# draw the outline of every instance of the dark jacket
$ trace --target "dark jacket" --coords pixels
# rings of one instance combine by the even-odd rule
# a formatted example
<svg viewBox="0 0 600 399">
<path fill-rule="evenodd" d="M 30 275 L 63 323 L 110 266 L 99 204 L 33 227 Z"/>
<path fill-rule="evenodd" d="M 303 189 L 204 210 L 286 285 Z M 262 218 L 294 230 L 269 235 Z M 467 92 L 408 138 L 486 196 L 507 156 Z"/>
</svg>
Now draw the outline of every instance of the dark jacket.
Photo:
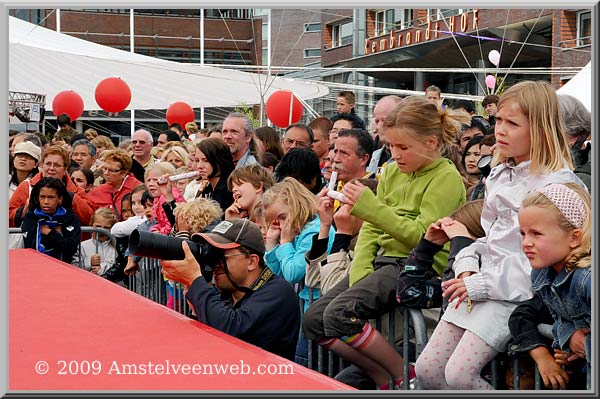
<svg viewBox="0 0 600 399">
<path fill-rule="evenodd" d="M 573 172 L 581 179 L 586 186 L 591 195 L 591 144 L 588 144 L 584 149 L 580 150 L 575 149 L 571 148 L 571 155 L 573 160 L 574 168 Z"/>
<path fill-rule="evenodd" d="M 71 209 L 67 208 L 59 207 L 56 213 L 51 216 L 46 215 L 41 212 L 28 211 L 23 220 L 21 227 L 24 238 L 24 248 L 32 248 L 62 261 L 71 265 L 74 255 L 78 250 L 81 239 L 81 230 L 79 221 Z M 43 235 L 39 232 L 39 228 L 42 224 L 46 224 L 52 227 L 56 226 L 60 226 L 60 233 L 53 229 L 48 235 Z"/>
<path fill-rule="evenodd" d="M 294 359 L 300 326 L 300 308 L 296 293 L 291 285 L 283 279 L 272 274 L 262 286 L 254 285 L 252 294 L 245 294 L 243 298 L 233 305 L 230 297 L 222 294 L 214 287 L 207 285 L 204 277 L 199 277 L 192 283 L 186 296 L 192 305 L 200 321 L 216 329 L 290 360 Z M 270 274 L 270 270 L 266 268 L 262 275 Z"/>
<path fill-rule="evenodd" d="M 204 190 L 197 193 L 196 198 L 205 198 L 212 199 L 219 203 L 223 211 L 224 211 L 232 205 L 234 201 L 232 192 L 227 188 L 227 182 L 228 176 L 221 176 L 214 190 L 211 184 L 207 184 Z"/>
<path fill-rule="evenodd" d="M 583 268 L 576 268 L 569 272 L 564 268 L 557 273 L 551 266 L 540 270 L 532 269 L 532 290 L 540 296 L 550 311 L 555 321 L 553 327 L 554 347 L 564 350 L 570 349 L 568 343 L 571 336 L 577 329 L 586 328 L 591 328 L 591 267 Z M 588 334 L 585 341 L 586 359 L 591 360 L 591 334 Z"/>
<path fill-rule="evenodd" d="M 548 308 L 540 296 L 536 294 L 530 299 L 518 305 L 512 313 L 508 321 L 509 327 L 513 340 L 509 347 L 509 355 L 513 355 L 524 352 L 528 352 L 540 346 L 546 346 L 550 344 L 547 339 L 538 331 L 538 324 L 553 324 L 554 320 Z"/>
</svg>

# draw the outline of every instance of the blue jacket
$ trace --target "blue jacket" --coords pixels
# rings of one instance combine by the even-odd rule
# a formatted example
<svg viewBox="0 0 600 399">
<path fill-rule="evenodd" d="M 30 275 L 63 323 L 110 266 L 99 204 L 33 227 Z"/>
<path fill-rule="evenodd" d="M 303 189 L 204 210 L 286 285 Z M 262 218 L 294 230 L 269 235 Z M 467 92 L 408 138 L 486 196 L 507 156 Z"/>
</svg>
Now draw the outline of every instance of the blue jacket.
<svg viewBox="0 0 600 399">
<path fill-rule="evenodd" d="M 568 341 L 575 331 L 582 328 L 591 328 L 591 268 L 576 268 L 570 272 L 563 268 L 558 274 L 551 266 L 540 270 L 532 270 L 532 290 L 540 296 L 552 314 L 555 321 L 553 327 L 554 346 L 564 350 L 569 350 Z M 589 363 L 591 357 L 591 334 L 588 334 L 585 341 L 586 357 Z"/>
<path fill-rule="evenodd" d="M 285 243 L 282 245 L 277 245 L 271 250 L 266 252 L 264 258 L 267 265 L 275 274 L 281 276 L 286 280 L 292 284 L 303 282 L 306 274 L 307 263 L 305 256 L 312 246 L 312 239 L 314 235 L 319 233 L 320 227 L 320 220 L 318 216 L 306 224 L 300 233 L 296 236 L 292 242 Z M 332 226 L 330 230 L 327 249 L 327 254 L 330 253 L 335 236 L 335 231 Z M 305 309 L 309 306 L 309 301 L 308 288 L 305 287 L 300 293 L 299 297 L 305 300 Z M 313 301 L 320 297 L 320 289 L 313 289 Z"/>
</svg>

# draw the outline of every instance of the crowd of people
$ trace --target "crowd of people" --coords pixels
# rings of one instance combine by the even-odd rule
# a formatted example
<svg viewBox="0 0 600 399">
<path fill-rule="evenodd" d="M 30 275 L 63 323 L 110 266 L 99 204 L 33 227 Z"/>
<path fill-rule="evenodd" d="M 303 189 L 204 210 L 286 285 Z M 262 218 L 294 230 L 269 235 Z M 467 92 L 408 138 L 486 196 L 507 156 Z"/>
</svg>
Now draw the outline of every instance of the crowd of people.
<svg viewBox="0 0 600 399">
<path fill-rule="evenodd" d="M 479 110 L 472 101 L 459 100 L 447 105 L 439 88 L 430 85 L 423 96 L 385 96 L 376 102 L 368 127 L 356 110 L 353 92 L 339 92 L 335 115 L 288 126 L 282 133 L 268 126 L 255 128 L 247 114 L 230 113 L 219 126 L 202 130 L 193 122 L 154 134 L 142 128 L 117 145 L 91 128 L 79 134 L 66 114 L 57 116 L 58 130 L 49 138 L 40 133 L 20 132 L 10 137 L 9 226 L 21 228 L 22 234 L 11 236 L 10 248 L 31 248 L 122 285 L 139 271 L 142 254 L 127 246 L 133 230 L 182 238 L 182 258 L 161 260 L 168 307 L 174 308 L 174 298 L 183 294 L 191 307 L 190 317 L 305 366 L 317 352 L 308 348 L 318 345 L 334 353 L 360 372 L 366 385 L 340 372 L 338 379 L 360 388 L 386 390 L 402 387 L 406 374 L 427 389 L 492 390 L 488 365 L 493 358 L 504 359 L 500 388 L 514 388 L 510 358 L 520 357 L 520 389 L 531 389 L 534 363 L 547 389 L 585 389 L 591 356 L 591 144 L 591 115 L 575 97 L 557 95 L 549 83 L 524 81 L 509 88 L 500 96 L 486 95 Z M 387 335 L 368 322 L 403 306 L 421 309 L 432 327 L 423 353 L 405 371 L 402 357 Z M 109 230 L 115 241 L 96 233 L 81 235 L 81 225 Z M 539 324 L 552 324 L 552 340 L 538 333 Z M 397 328 L 408 322 L 399 317 Z"/>
</svg>

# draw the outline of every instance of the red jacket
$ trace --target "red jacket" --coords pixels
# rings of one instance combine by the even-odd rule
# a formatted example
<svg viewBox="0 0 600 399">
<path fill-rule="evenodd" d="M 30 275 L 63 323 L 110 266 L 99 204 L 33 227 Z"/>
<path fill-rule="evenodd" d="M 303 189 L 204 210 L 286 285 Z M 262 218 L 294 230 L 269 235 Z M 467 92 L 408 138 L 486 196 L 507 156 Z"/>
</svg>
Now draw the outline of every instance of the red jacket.
<svg viewBox="0 0 600 399">
<path fill-rule="evenodd" d="M 73 195 L 73 203 L 72 208 L 79 221 L 81 226 L 88 226 L 94 211 L 92 202 L 87 197 L 85 190 L 73 183 L 69 176 L 65 174 L 63 181 L 66 185 L 67 191 Z M 30 179 L 26 180 L 19 184 L 9 202 L 9 227 L 21 227 L 15 225 L 15 217 L 21 208 L 22 213 L 20 215 L 21 220 L 25 215 L 28 209 L 22 209 L 29 200 L 30 190 L 30 186 L 32 187 L 40 181 L 42 177 L 42 172 L 40 172 Z"/>
<path fill-rule="evenodd" d="M 99 185 L 89 192 L 88 197 L 92 202 L 94 209 L 103 208 L 109 208 L 113 210 L 117 216 L 117 220 L 121 220 L 121 206 L 122 198 L 127 194 L 131 192 L 133 188 L 143 183 L 134 177 L 133 173 L 129 173 L 125 176 L 124 181 L 119 190 L 115 192 L 113 188 L 110 184 L 106 183 Z"/>
</svg>

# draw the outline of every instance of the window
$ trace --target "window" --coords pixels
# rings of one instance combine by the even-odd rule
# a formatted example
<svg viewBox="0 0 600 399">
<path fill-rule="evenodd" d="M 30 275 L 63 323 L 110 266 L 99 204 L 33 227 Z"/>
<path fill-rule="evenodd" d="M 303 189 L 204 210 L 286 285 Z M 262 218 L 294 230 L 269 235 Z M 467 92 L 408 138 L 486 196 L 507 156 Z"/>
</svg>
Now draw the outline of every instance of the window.
<svg viewBox="0 0 600 399">
<path fill-rule="evenodd" d="M 337 47 L 347 45 L 352 43 L 353 31 L 352 22 L 347 22 L 339 24 L 332 26 L 332 46 Z"/>
<path fill-rule="evenodd" d="M 394 28 L 400 30 L 410 28 L 413 24 L 413 9 L 394 9 Z"/>
<path fill-rule="evenodd" d="M 305 23 L 304 26 L 304 32 L 320 32 L 321 30 L 321 23 Z"/>
<path fill-rule="evenodd" d="M 388 33 L 394 26 L 394 9 L 386 10 L 377 11 L 375 17 L 375 35 L 378 36 Z"/>
<path fill-rule="evenodd" d="M 434 20 L 439 20 L 453 16 L 459 15 L 463 13 L 471 11 L 471 9 L 429 9 L 428 12 L 428 18 L 431 20 L 436 21 Z"/>
<path fill-rule="evenodd" d="M 41 21 L 45 18 L 45 14 L 44 10 L 38 9 L 9 9 L 9 15 L 37 25 L 41 23 Z"/>
<path fill-rule="evenodd" d="M 321 56 L 321 53 L 319 48 L 307 48 L 309 49 L 304 49 L 304 58 L 308 58 L 319 57 Z"/>
<path fill-rule="evenodd" d="M 268 39 L 268 23 L 266 22 L 265 21 L 262 25 L 262 39 L 263 41 L 267 41 Z"/>
<path fill-rule="evenodd" d="M 264 16 L 268 15 L 269 9 L 254 9 L 253 12 L 254 16 Z"/>
<path fill-rule="evenodd" d="M 586 11 L 584 12 L 579 12 L 577 16 L 577 45 L 580 46 L 591 45 L 591 11 Z"/>
<path fill-rule="evenodd" d="M 268 48 L 262 48 L 262 65 L 268 65 Z"/>
</svg>

